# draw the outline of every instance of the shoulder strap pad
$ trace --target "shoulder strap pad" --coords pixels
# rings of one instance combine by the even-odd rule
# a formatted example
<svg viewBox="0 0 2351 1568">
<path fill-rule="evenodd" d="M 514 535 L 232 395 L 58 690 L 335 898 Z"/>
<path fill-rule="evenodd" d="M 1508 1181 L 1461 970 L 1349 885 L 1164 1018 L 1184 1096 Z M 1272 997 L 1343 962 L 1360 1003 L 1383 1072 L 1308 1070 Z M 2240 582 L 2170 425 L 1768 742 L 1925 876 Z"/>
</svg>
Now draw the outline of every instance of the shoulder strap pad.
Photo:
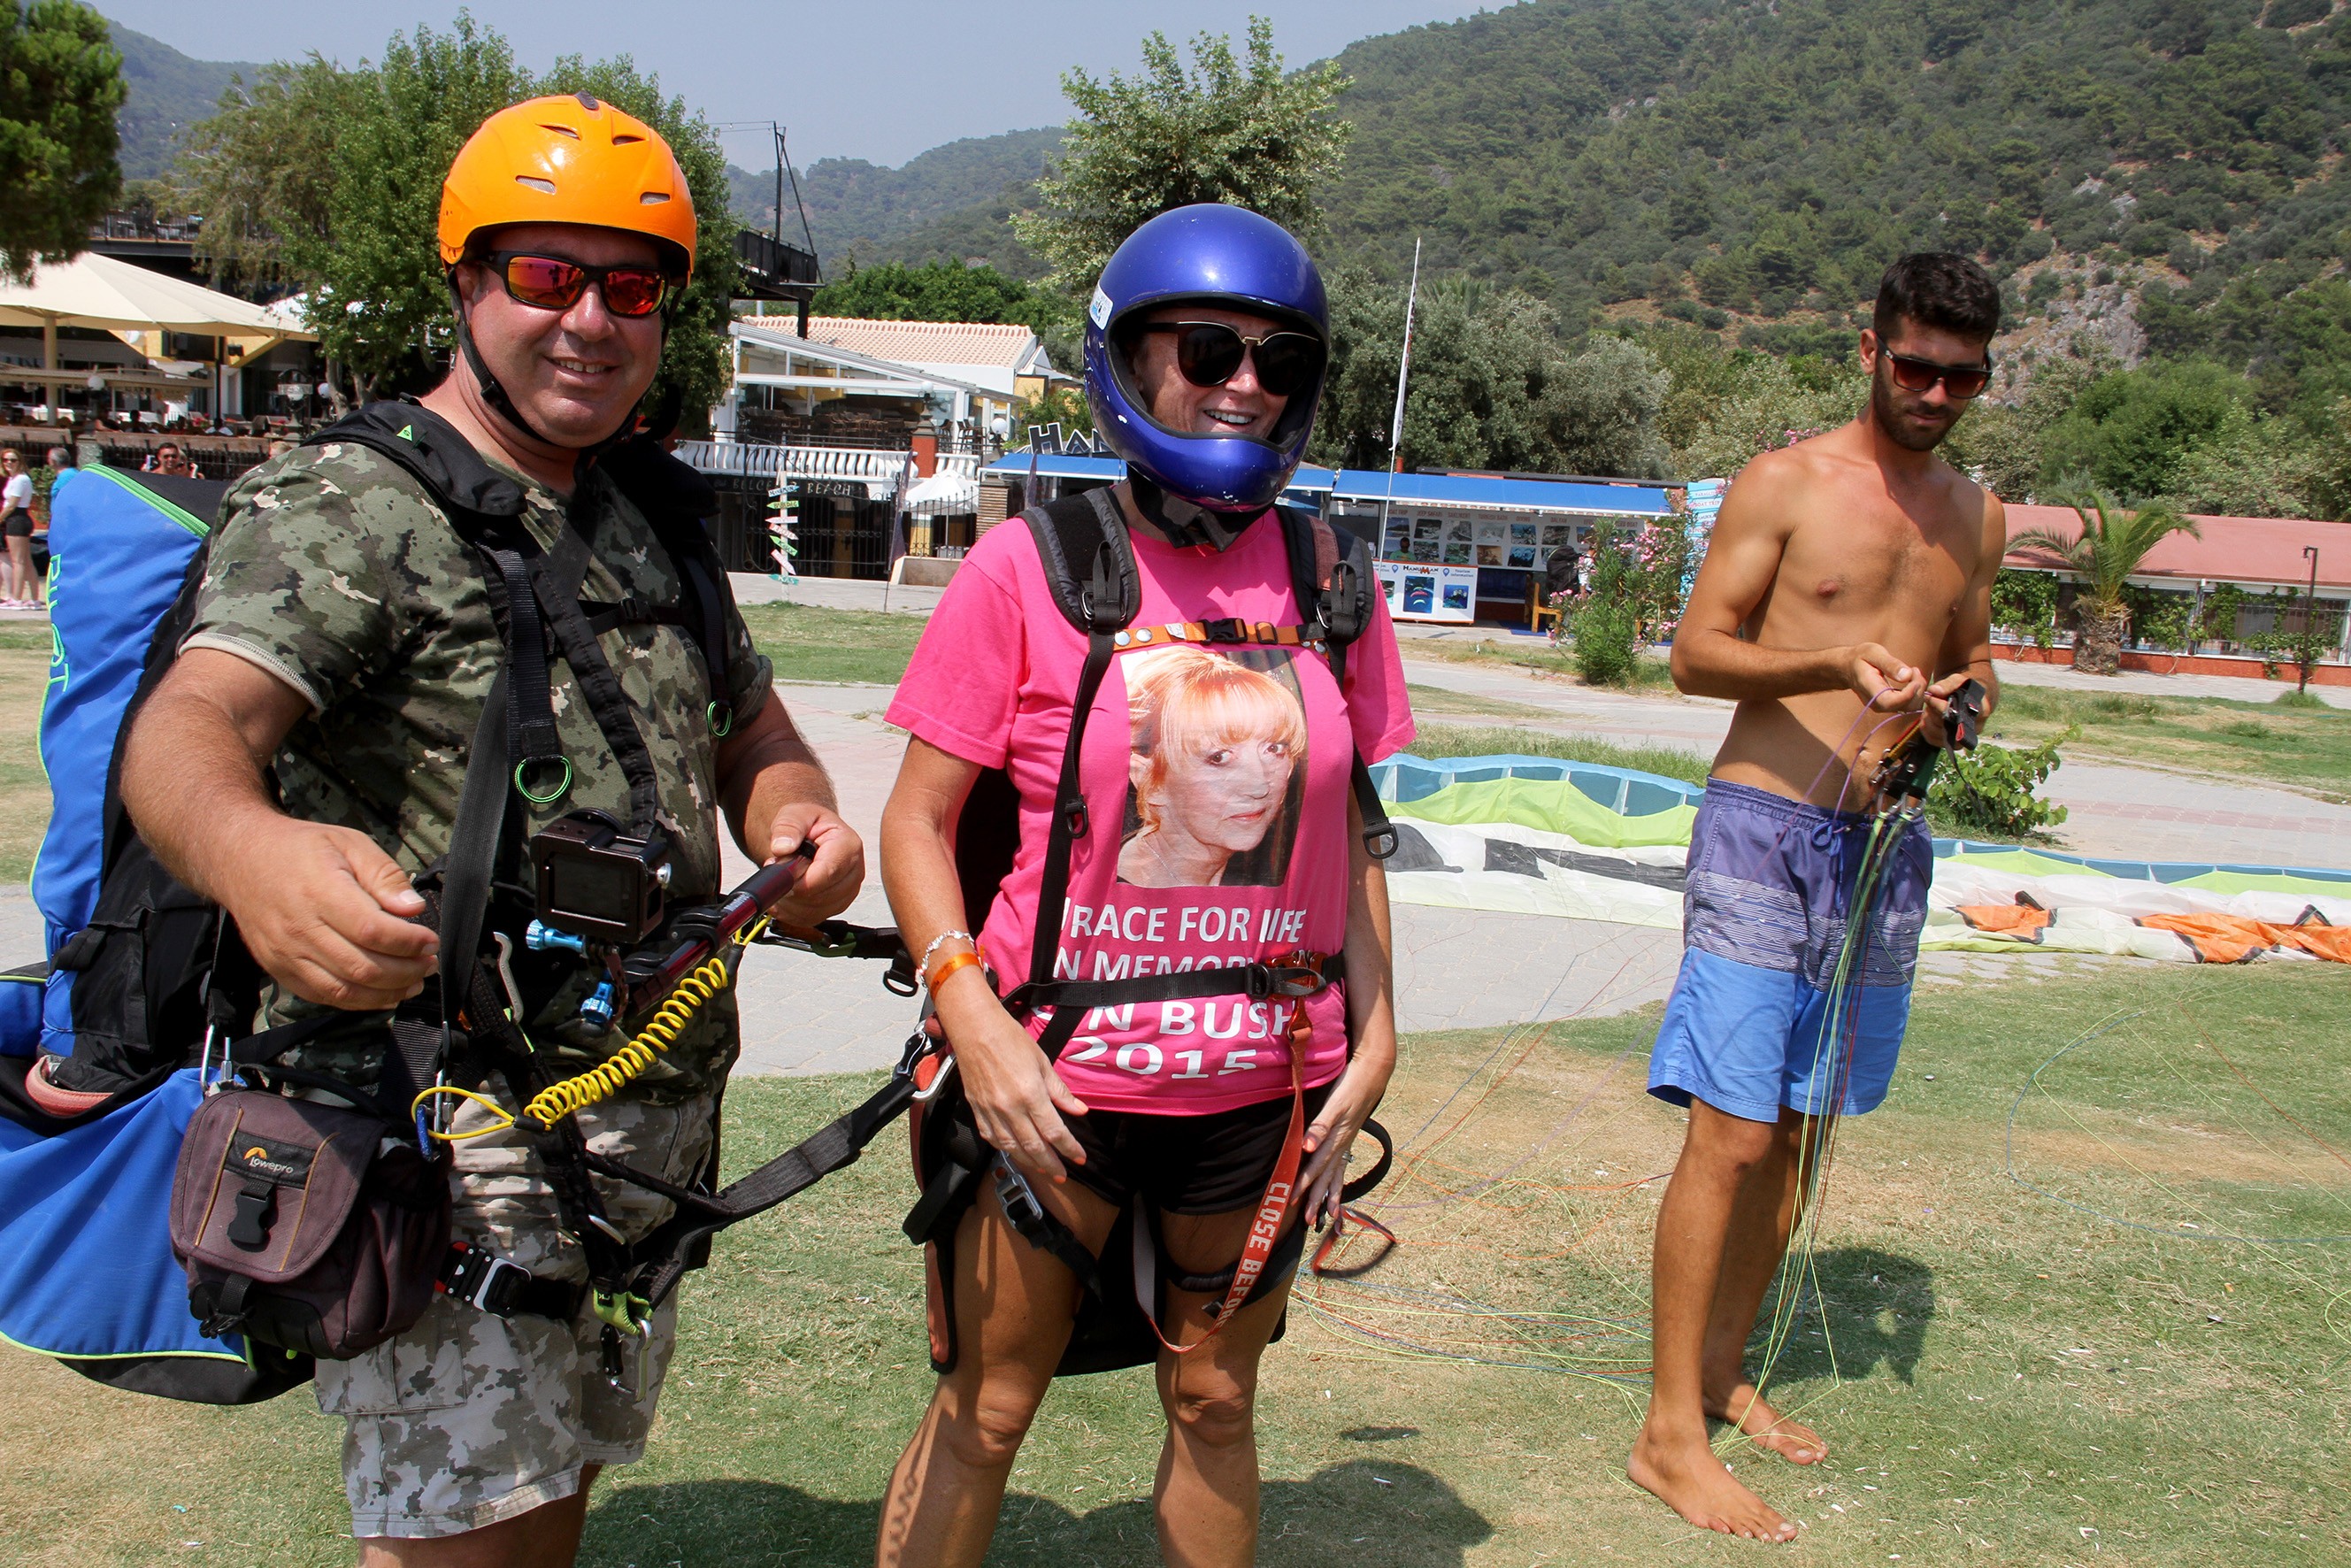
<svg viewBox="0 0 2351 1568">
<path fill-rule="evenodd" d="M 671 556 L 684 582 L 681 608 L 688 633 L 701 649 L 711 683 L 711 720 L 721 737 L 730 732 L 735 717 L 729 702 L 727 612 L 733 605 L 732 585 L 704 520 L 719 511 L 717 492 L 707 477 L 647 437 L 629 439 L 602 455 L 597 463 L 615 486 L 639 509 Z"/>
<path fill-rule="evenodd" d="M 1029 508 L 1021 516 L 1031 530 L 1058 610 L 1080 633 L 1117 631 L 1131 623 L 1140 611 L 1139 577 L 1125 521 L 1107 487 Z"/>
<path fill-rule="evenodd" d="M 632 503 L 659 527 L 667 520 L 682 517 L 699 519 L 716 515 L 720 508 L 716 490 L 705 476 L 648 438 L 639 437 L 625 442 L 600 456 L 597 464 Z"/>
<path fill-rule="evenodd" d="M 455 427 L 420 404 L 402 400 L 372 402 L 306 438 L 303 444 L 314 446 L 346 441 L 369 447 L 413 475 L 434 499 L 462 512 L 494 517 L 513 517 L 522 513 L 526 500 L 520 485 L 493 470 Z"/>
<path fill-rule="evenodd" d="M 1292 577 L 1293 591 L 1302 619 L 1310 624 L 1320 624 L 1329 643 L 1343 648 L 1360 636 L 1371 619 L 1372 569 L 1366 543 L 1350 531 L 1338 529 L 1319 515 L 1284 507 L 1277 508 L 1283 528 Z"/>
</svg>

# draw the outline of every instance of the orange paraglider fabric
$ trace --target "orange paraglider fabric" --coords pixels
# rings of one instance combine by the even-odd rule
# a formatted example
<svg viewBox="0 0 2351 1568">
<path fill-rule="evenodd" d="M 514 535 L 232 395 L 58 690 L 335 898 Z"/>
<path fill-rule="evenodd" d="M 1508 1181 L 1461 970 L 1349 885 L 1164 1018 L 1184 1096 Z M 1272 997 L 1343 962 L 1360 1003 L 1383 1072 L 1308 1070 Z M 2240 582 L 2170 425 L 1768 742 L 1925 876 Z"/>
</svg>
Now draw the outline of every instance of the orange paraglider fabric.
<svg viewBox="0 0 2351 1568">
<path fill-rule="evenodd" d="M 2144 928 L 2172 932 L 2186 941 L 2203 963 L 2240 963 L 2271 949 L 2290 949 L 2335 962 L 2351 963 L 2351 926 L 2336 926 L 2315 923 L 2287 925 L 2218 914 L 2143 915 L 2137 923 Z"/>
<path fill-rule="evenodd" d="M 2049 926 L 2052 917 L 2046 909 L 2029 904 L 2012 904 L 2004 905 L 1959 906 L 1955 912 L 1971 927 L 1985 932 L 2036 942 L 2040 934 Z"/>
</svg>

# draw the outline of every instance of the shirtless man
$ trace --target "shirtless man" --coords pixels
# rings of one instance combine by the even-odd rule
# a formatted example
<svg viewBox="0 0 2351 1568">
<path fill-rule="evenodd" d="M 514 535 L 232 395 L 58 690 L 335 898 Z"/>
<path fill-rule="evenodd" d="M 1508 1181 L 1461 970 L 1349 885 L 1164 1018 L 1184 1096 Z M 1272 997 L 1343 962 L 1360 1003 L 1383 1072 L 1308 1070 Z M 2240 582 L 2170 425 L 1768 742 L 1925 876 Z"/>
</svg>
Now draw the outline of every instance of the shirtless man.
<svg viewBox="0 0 2351 1568">
<path fill-rule="evenodd" d="M 1744 1349 L 1803 1201 L 1800 1150 L 1817 1159 L 1827 1117 L 1873 1110 L 1884 1098 L 1905 1028 L 1932 856 L 1927 832 L 1916 826 L 1891 850 L 1838 1040 L 1823 1040 L 1828 997 L 1867 826 L 1871 777 L 1880 755 L 1917 726 L 1939 744 L 1947 699 L 1970 676 L 1996 693 L 1989 640 L 1989 591 L 2006 546 L 2001 504 L 1933 453 L 1987 382 L 1999 295 L 1982 268 L 1956 255 L 1906 256 L 1887 270 L 1859 351 L 1872 393 L 1860 417 L 1830 434 L 1755 458 L 1728 494 L 1673 650 L 1673 676 L 1684 693 L 1739 699 L 1692 834 L 1686 899 L 1686 956 L 1652 1056 L 1650 1092 L 1690 1110 L 1686 1143 L 1659 1215 L 1654 1265 L 1654 1391 L 1627 1473 L 1696 1525 L 1753 1539 L 1789 1541 L 1797 1528 L 1735 1479 L 1709 1448 L 1708 1418 L 1731 1422 L 1761 1448 L 1801 1465 L 1824 1457 L 1821 1437 L 1765 1403 L 1744 1369 Z"/>
</svg>

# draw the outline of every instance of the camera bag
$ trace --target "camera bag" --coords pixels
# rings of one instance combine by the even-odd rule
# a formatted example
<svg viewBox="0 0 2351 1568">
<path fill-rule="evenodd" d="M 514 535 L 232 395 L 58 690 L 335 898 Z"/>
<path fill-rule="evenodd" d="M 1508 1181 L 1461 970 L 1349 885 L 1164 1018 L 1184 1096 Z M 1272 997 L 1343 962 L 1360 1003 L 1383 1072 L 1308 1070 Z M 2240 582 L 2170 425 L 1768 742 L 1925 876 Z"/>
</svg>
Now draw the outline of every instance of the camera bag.
<svg viewBox="0 0 2351 1568">
<path fill-rule="evenodd" d="M 181 1148 L 172 1197 L 170 1234 L 188 1273 L 191 1308 L 214 1337 L 231 1332 L 315 1357 L 347 1360 L 413 1326 L 432 1302 L 437 1274 L 451 1243 L 451 1199 L 447 1176 L 378 1113 L 294 1098 L 272 1090 L 235 1086 L 209 1094 L 196 1111 Z"/>
</svg>

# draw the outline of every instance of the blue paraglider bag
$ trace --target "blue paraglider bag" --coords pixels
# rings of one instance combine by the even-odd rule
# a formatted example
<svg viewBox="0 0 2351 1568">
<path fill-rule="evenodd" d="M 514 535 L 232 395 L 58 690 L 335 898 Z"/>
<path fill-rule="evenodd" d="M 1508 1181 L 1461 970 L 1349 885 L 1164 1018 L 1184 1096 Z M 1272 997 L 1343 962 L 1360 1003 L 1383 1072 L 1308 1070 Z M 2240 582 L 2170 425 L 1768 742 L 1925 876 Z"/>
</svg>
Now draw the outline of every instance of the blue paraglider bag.
<svg viewBox="0 0 2351 1568">
<path fill-rule="evenodd" d="M 186 1130 L 203 1095 L 206 978 L 218 933 L 218 911 L 171 880 L 128 830 L 114 788 L 125 721 L 177 650 L 176 617 L 225 486 L 90 466 L 57 498 L 50 533 L 53 660 L 39 745 L 55 800 L 32 882 L 46 929 L 47 964 L 23 967 L 0 983 L 0 1336 L 118 1387 L 215 1404 L 266 1398 L 308 1379 L 307 1360 L 206 1333 L 189 1312 L 186 1274 L 173 1252 L 169 1225 L 173 1174 Z M 141 940 L 104 943 L 107 928 L 129 924 Z"/>
</svg>

